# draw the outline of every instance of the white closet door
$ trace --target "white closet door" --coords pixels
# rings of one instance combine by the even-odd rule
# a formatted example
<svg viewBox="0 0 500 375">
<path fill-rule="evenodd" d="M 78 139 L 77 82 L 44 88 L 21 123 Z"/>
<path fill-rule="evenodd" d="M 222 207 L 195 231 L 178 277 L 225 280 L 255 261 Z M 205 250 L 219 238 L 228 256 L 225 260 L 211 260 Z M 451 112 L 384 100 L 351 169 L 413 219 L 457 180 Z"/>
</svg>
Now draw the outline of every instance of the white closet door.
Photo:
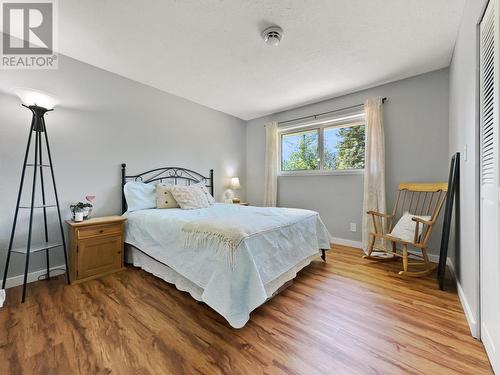
<svg viewBox="0 0 500 375">
<path fill-rule="evenodd" d="M 499 9 L 499 0 L 490 0 L 480 25 L 480 132 L 481 136 L 480 161 L 480 248 L 481 322 L 481 337 L 495 372 L 500 374 L 500 249 L 500 226 L 499 152 L 499 89 L 499 28 L 500 24 Z"/>
</svg>

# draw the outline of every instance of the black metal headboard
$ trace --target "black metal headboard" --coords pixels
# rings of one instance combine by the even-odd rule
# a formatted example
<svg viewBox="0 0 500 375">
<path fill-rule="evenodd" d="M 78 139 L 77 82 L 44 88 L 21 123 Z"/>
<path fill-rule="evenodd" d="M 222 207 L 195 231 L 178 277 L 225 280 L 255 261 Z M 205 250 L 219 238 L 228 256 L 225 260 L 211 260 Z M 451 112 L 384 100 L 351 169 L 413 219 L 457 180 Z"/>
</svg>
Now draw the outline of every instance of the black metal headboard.
<svg viewBox="0 0 500 375">
<path fill-rule="evenodd" d="M 126 165 L 124 162 L 121 166 L 121 180 L 122 208 L 122 214 L 127 210 L 127 206 L 123 189 L 124 185 L 129 181 L 140 181 L 146 183 L 151 183 L 157 181 L 163 182 L 165 181 L 169 181 L 176 185 L 181 182 L 185 185 L 191 185 L 191 183 L 195 183 L 204 182 L 206 187 L 209 188 L 211 195 L 214 196 L 214 186 L 213 169 L 210 169 L 209 178 L 197 172 L 185 168 L 177 167 L 165 167 L 149 170 L 136 175 L 126 175 Z"/>
</svg>

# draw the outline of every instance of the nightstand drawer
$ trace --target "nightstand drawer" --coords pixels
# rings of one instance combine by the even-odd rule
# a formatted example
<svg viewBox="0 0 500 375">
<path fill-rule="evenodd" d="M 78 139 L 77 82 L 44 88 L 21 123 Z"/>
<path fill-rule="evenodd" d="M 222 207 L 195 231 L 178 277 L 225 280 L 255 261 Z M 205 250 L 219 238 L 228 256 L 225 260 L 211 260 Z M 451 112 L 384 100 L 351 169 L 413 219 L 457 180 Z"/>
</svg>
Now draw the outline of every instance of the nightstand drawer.
<svg viewBox="0 0 500 375">
<path fill-rule="evenodd" d="M 116 234 L 121 234 L 122 228 L 121 223 L 119 224 L 95 226 L 77 228 L 77 235 L 78 239 L 89 238 L 97 236 L 104 236 Z"/>
</svg>

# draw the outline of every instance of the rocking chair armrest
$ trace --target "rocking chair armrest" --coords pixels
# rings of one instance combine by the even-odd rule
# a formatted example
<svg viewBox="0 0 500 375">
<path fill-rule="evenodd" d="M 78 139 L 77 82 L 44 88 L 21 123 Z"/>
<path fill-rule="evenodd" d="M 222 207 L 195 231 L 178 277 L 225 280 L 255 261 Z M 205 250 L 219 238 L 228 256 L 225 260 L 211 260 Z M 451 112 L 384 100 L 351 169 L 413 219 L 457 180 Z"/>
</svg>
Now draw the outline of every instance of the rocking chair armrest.
<svg viewBox="0 0 500 375">
<path fill-rule="evenodd" d="M 383 219 L 388 219 L 393 217 L 393 215 L 391 214 L 387 214 L 378 212 L 376 211 L 370 210 L 366 212 L 368 213 L 367 214 L 371 215 L 373 222 L 374 230 L 377 235 L 385 235 L 386 233 L 386 229 L 384 224 Z M 381 222 L 380 223 L 380 229 L 378 224 L 377 226 L 377 221 L 376 217 L 379 217 Z"/>
<path fill-rule="evenodd" d="M 435 221 L 434 220 L 430 220 L 430 221 L 422 219 L 418 217 L 412 217 L 412 219 L 413 221 L 421 223 L 426 225 L 430 225 L 434 224 Z"/>
<path fill-rule="evenodd" d="M 430 220 L 430 221 L 422 219 L 418 217 L 412 217 L 412 221 L 415 221 L 416 223 L 415 231 L 414 236 L 414 244 L 420 244 L 424 239 L 424 235 L 420 236 L 420 233 L 419 224 L 422 224 L 422 234 L 425 233 L 424 230 L 426 224 L 429 228 L 435 221 L 434 220 Z"/>
<path fill-rule="evenodd" d="M 382 213 L 375 211 L 371 210 L 366 212 L 368 213 L 366 214 L 373 215 L 381 217 L 390 218 L 394 216 L 392 214 L 388 214 Z"/>
</svg>

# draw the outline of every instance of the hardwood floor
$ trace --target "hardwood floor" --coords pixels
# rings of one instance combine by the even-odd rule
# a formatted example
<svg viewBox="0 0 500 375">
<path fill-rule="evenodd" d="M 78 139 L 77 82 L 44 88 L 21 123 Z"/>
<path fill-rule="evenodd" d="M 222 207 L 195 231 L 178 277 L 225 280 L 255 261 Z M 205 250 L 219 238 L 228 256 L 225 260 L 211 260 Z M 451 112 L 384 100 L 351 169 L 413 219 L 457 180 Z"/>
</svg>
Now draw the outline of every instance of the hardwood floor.
<svg viewBox="0 0 500 375">
<path fill-rule="evenodd" d="M 376 263 L 362 259 L 360 250 L 336 247 L 328 253 L 328 263 L 314 262 L 300 273 L 292 286 L 253 312 L 249 323 L 242 330 L 233 329 L 213 310 L 170 285 L 138 269 L 133 268 L 82 284 L 67 286 L 62 278 L 30 284 L 26 304 L 19 304 L 20 288 L 9 289 L 6 308 L 0 309 L 0 374 L 308 374 L 492 374 L 482 344 L 471 337 L 456 293 L 439 291 L 433 276 L 421 279 L 402 280 L 396 273 L 400 264 Z"/>
</svg>

